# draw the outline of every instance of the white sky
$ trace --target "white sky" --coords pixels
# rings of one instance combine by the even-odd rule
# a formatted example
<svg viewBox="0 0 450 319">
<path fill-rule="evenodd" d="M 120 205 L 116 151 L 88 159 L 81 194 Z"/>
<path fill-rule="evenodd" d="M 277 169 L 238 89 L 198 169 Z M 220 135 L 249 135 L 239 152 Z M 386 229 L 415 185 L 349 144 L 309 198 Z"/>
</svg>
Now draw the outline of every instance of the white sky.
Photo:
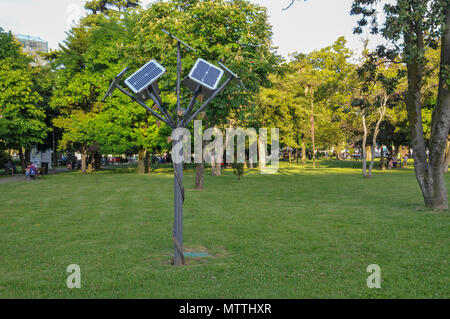
<svg viewBox="0 0 450 319">
<path fill-rule="evenodd" d="M 250 0 L 268 8 L 269 20 L 273 27 L 273 44 L 279 47 L 279 53 L 286 58 L 295 51 L 306 53 L 330 45 L 340 36 L 345 36 L 348 46 L 357 53 L 361 51 L 362 44 L 360 35 L 353 35 L 352 31 L 356 24 L 357 18 L 349 14 L 352 0 L 309 0 L 305 2 L 301 0 L 297 2 L 287 11 L 281 10 L 289 4 L 291 0 Z M 70 24 L 84 13 L 83 7 L 86 0 L 0 0 L 0 26 L 7 31 L 39 37 L 49 42 L 49 49 L 58 49 L 58 43 L 62 42 L 66 36 L 65 32 L 69 29 Z M 146 5 L 154 0 L 142 0 L 141 2 Z M 375 46 L 380 40 L 373 40 L 371 47 Z"/>
</svg>

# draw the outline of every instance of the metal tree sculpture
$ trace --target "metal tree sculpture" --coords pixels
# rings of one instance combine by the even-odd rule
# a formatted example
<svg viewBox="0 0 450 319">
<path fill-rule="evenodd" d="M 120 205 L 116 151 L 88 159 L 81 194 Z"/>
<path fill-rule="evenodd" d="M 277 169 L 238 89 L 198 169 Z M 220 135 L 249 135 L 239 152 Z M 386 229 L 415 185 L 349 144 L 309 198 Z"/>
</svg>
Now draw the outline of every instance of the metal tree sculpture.
<svg viewBox="0 0 450 319">
<path fill-rule="evenodd" d="M 176 114 L 172 117 L 169 113 L 167 106 L 162 101 L 156 81 L 166 70 L 153 59 L 124 82 L 137 94 L 133 95 L 118 84 L 129 68 L 126 68 L 118 74 L 111 84 L 102 101 L 109 97 L 116 88 L 143 107 L 155 117 L 169 126 L 174 130 L 178 128 L 185 128 L 199 113 L 203 112 L 211 101 L 234 79 L 238 80 L 240 85 L 245 89 L 245 87 L 239 77 L 221 63 L 218 62 L 222 69 L 216 67 L 203 60 L 197 61 L 196 66 L 202 63 L 198 68 L 197 72 L 193 72 L 182 82 L 194 92 L 193 96 L 185 111 L 181 109 L 181 75 L 182 71 L 181 56 L 181 45 L 183 45 L 193 52 L 197 52 L 196 50 L 167 31 L 163 30 L 162 31 L 176 40 L 177 44 L 177 76 L 176 91 L 177 95 Z M 176 162 L 172 160 L 174 168 L 174 222 L 172 231 L 172 235 L 174 243 L 174 265 L 182 265 L 185 263 L 183 249 L 183 205 L 185 197 L 183 183 L 183 160 Z M 205 78 L 208 78 L 208 71 L 207 67 L 211 68 L 210 77 L 214 73 L 214 69 L 221 71 L 220 77 L 213 79 L 214 84 L 207 81 L 203 82 L 199 77 L 191 74 L 205 71 Z M 182 136 L 177 140 L 173 140 L 173 149 L 180 149 L 182 154 Z M 205 99 L 201 106 L 194 111 L 195 102 L 201 93 Z M 160 113 L 156 112 L 144 102 L 150 98 L 157 107 Z M 227 79 L 216 89 L 224 70 L 228 74 Z M 135 88 L 131 82 L 137 83 Z"/>
</svg>

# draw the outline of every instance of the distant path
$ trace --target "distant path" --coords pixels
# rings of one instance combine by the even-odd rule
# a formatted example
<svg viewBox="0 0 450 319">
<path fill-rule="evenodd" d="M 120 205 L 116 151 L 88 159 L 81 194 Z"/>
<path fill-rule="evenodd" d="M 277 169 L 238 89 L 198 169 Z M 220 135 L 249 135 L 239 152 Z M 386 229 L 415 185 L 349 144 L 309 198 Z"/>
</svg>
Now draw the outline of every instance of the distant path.
<svg viewBox="0 0 450 319">
<path fill-rule="evenodd" d="M 26 179 L 24 174 L 17 174 L 15 175 L 10 177 L 0 178 L 0 184 L 4 184 L 8 182 L 21 181 L 25 181 Z M 54 172 L 53 169 L 49 169 L 48 174 L 48 175 L 55 174 L 68 171 L 68 169 L 66 168 L 56 168 L 56 170 Z"/>
</svg>

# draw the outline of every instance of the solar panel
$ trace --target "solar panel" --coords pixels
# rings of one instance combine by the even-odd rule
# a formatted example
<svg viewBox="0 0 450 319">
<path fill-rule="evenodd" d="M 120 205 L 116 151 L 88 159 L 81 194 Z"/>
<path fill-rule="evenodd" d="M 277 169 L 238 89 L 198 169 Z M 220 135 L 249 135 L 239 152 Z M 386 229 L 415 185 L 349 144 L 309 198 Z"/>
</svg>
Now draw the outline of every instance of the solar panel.
<svg viewBox="0 0 450 319">
<path fill-rule="evenodd" d="M 166 72 L 166 69 L 157 62 L 155 60 L 151 60 L 127 79 L 125 81 L 126 85 L 135 93 L 139 93 L 145 89 L 154 82 Z"/>
<path fill-rule="evenodd" d="M 223 70 L 206 61 L 202 59 L 198 59 L 196 63 L 190 73 L 189 78 L 203 86 L 204 86 L 212 90 L 215 90 L 223 75 Z"/>
</svg>

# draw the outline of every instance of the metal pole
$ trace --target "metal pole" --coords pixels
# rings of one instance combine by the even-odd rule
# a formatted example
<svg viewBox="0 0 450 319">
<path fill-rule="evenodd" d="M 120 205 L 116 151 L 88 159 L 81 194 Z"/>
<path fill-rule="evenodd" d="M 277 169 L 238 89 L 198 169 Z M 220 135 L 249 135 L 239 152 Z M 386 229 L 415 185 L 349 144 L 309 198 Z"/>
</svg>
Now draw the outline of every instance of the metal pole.
<svg viewBox="0 0 450 319">
<path fill-rule="evenodd" d="M 176 114 L 177 121 L 177 125 L 181 123 L 180 117 L 181 117 L 180 113 L 181 109 L 180 108 L 181 100 L 180 94 L 181 96 L 181 87 L 180 89 L 181 81 L 181 71 L 182 73 L 181 66 L 181 45 L 179 41 L 177 43 L 177 88 L 176 86 L 177 94 L 177 105 L 176 109 L 177 115 Z"/>
<path fill-rule="evenodd" d="M 175 239 L 174 248 L 174 265 L 177 266 L 184 264 L 183 247 L 183 201 L 184 203 L 182 186 L 183 180 L 183 161 L 176 163 L 174 161 L 174 228 L 174 241 Z M 178 140 L 173 142 L 177 144 L 179 143 L 183 143 L 183 136 L 180 136 Z M 174 157 L 182 157 L 182 155 L 178 155 L 172 154 L 172 162 L 174 159 Z"/>
<path fill-rule="evenodd" d="M 174 161 L 174 241 L 175 239 L 174 248 L 174 265 L 177 266 L 184 264 L 183 249 L 183 188 L 183 161 L 176 161 L 176 164 Z M 177 93 L 176 122 L 178 128 L 182 124 L 180 111 L 181 111 L 180 105 L 181 101 L 181 90 L 180 86 L 181 80 L 181 50 L 180 41 L 177 41 Z M 181 146 L 181 154 L 172 154 L 172 162 L 175 158 L 183 156 L 183 151 Z M 178 140 L 172 142 L 176 143 L 175 148 L 178 149 L 176 146 L 179 143 L 183 144 L 183 136 L 180 136 Z"/>
</svg>

